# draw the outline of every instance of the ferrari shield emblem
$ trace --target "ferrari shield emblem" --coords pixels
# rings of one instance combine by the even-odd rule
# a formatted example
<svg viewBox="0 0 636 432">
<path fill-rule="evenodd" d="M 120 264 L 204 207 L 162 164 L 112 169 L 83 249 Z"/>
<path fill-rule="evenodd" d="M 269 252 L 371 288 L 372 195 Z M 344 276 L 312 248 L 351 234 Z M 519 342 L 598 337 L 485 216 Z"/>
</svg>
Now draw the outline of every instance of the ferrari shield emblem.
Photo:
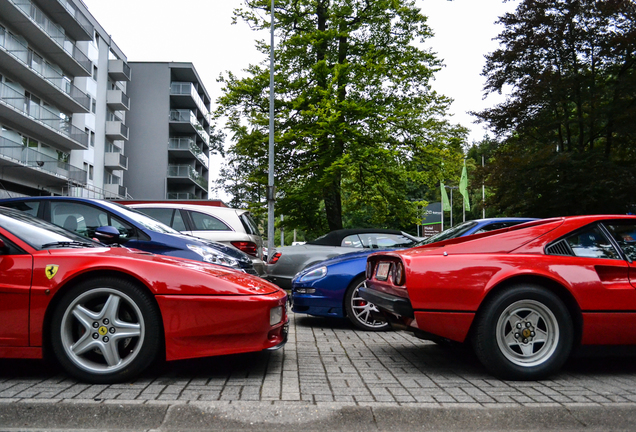
<svg viewBox="0 0 636 432">
<path fill-rule="evenodd" d="M 45 272 L 48 279 L 52 279 L 56 274 L 58 270 L 59 266 L 57 265 L 47 265 L 45 268 Z"/>
</svg>

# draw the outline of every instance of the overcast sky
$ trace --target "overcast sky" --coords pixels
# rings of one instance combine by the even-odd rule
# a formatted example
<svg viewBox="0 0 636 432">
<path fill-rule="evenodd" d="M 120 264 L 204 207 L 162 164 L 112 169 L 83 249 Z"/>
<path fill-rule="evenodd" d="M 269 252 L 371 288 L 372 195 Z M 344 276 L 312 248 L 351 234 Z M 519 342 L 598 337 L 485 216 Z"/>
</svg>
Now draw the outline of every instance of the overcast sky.
<svg viewBox="0 0 636 432">
<path fill-rule="evenodd" d="M 243 0 L 181 0 L 174 2 L 151 0 L 83 0 L 92 14 L 110 35 L 130 61 L 165 61 L 192 62 L 212 98 L 213 110 L 215 99 L 221 94 L 219 84 L 215 81 L 222 72 L 231 71 L 240 76 L 240 72 L 251 63 L 257 63 L 263 59 L 254 47 L 254 39 L 268 39 L 268 34 L 257 34 L 242 22 L 232 25 L 232 11 L 243 4 Z M 480 75 L 484 64 L 484 55 L 496 49 L 497 45 L 492 39 L 501 31 L 501 27 L 494 24 L 499 16 L 514 9 L 520 0 L 416 0 L 416 4 L 429 19 L 429 25 L 436 35 L 428 41 L 428 46 L 445 62 L 445 67 L 436 76 L 432 85 L 435 90 L 454 99 L 451 109 L 453 121 L 471 129 L 468 142 L 479 141 L 486 132 L 467 112 L 481 110 L 501 99 L 494 97 L 482 100 L 484 78 Z"/>
</svg>

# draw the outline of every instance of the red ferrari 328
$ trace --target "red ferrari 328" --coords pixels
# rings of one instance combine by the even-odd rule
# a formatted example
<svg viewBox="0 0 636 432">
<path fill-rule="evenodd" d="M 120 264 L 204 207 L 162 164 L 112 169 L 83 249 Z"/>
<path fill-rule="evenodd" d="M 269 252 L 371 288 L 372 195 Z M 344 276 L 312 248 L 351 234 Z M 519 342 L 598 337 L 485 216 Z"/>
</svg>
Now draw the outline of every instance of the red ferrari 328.
<svg viewBox="0 0 636 432">
<path fill-rule="evenodd" d="M 128 380 L 144 370 L 157 358 L 172 360 L 274 349 L 286 343 L 288 322 L 285 291 L 260 278 L 223 267 L 191 260 L 171 258 L 121 247 L 111 248 L 24 213 L 0 207 L 0 358 L 40 358 L 50 353 L 68 373 L 84 381 L 106 383 Z M 96 235 L 110 235 L 107 231 Z"/>
<path fill-rule="evenodd" d="M 481 362 L 494 375 L 508 379 L 539 379 L 557 371 L 567 359 L 574 347 L 581 345 L 636 345 L 636 217 L 599 215 L 545 219 L 501 230 L 444 241 L 406 250 L 373 254 L 368 258 L 366 288 L 360 288 L 361 297 L 376 305 L 394 328 L 410 331 L 419 337 L 435 341 L 470 342 Z"/>
</svg>

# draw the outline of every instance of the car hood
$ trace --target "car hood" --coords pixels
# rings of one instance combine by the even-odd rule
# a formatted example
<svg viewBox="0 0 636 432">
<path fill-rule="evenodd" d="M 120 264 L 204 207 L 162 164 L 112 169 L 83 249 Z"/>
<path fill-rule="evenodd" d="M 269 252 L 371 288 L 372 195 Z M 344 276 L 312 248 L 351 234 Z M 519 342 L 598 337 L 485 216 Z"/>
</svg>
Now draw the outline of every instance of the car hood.
<svg viewBox="0 0 636 432">
<path fill-rule="evenodd" d="M 157 295 L 256 295 L 271 294 L 281 289 L 259 277 L 223 266 L 188 259 L 171 257 L 124 247 L 99 247 L 95 248 L 61 249 L 52 249 L 38 252 L 55 264 L 66 262 L 64 266 L 60 265 L 61 278 L 71 277 L 78 272 L 106 270 L 124 272 L 143 281 Z"/>
</svg>

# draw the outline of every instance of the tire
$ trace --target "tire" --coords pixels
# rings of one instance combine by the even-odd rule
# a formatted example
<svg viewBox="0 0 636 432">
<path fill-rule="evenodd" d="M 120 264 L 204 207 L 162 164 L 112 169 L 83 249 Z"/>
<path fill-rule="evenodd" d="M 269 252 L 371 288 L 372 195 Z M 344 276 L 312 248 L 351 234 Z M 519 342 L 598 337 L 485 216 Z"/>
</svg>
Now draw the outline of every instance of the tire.
<svg viewBox="0 0 636 432">
<path fill-rule="evenodd" d="M 383 331 L 389 329 L 390 325 L 387 321 L 374 319 L 371 315 L 371 312 L 379 312 L 376 306 L 361 298 L 358 293 L 359 288 L 365 285 L 366 280 L 364 275 L 355 279 L 348 288 L 345 294 L 344 303 L 346 315 L 350 322 L 358 329 L 370 331 Z"/>
<path fill-rule="evenodd" d="M 111 277 L 102 277 L 85 281 L 74 287 L 63 296 L 53 312 L 50 333 L 52 349 L 55 358 L 70 375 L 87 382 L 108 384 L 130 380 L 149 366 L 156 358 L 161 345 L 160 316 L 158 309 L 150 295 L 131 282 Z"/>
<path fill-rule="evenodd" d="M 534 380 L 544 378 L 560 369 L 571 353 L 573 342 L 573 327 L 571 315 L 562 301 L 552 292 L 540 286 L 523 284 L 511 287 L 500 293 L 484 304 L 478 315 L 472 340 L 475 353 L 483 365 L 494 375 L 503 379 L 522 380 Z"/>
</svg>

